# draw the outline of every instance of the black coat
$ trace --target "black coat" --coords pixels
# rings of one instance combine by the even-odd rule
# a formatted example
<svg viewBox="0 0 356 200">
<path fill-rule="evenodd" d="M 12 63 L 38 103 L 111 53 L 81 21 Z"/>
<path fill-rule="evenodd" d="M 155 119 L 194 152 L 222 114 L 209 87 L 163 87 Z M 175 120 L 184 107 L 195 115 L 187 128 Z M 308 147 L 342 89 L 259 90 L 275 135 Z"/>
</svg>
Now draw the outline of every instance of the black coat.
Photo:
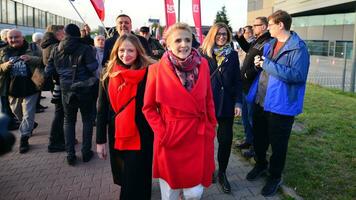
<svg viewBox="0 0 356 200">
<path fill-rule="evenodd" d="M 257 38 L 254 42 L 250 43 L 247 42 L 243 36 L 239 37 L 236 34 L 235 38 L 241 47 L 246 53 L 246 54 L 241 70 L 241 76 L 243 88 L 243 93 L 247 94 L 253 81 L 256 77 L 260 69 L 255 67 L 254 62 L 254 57 L 257 55 L 263 56 L 263 48 L 264 44 L 268 42 L 271 38 L 270 34 L 269 32 L 265 32 L 264 34 Z"/>
<path fill-rule="evenodd" d="M 97 121 L 96 144 L 103 144 L 107 142 L 107 137 L 109 144 L 108 144 L 110 155 L 110 159 L 112 172 L 114 183 L 125 187 L 127 189 L 122 192 L 120 199 L 150 199 L 151 193 L 153 145 L 153 132 L 142 112 L 143 103 L 146 80 L 147 80 L 147 72 L 144 79 L 139 83 L 136 96 L 136 108 L 135 121 L 140 134 L 141 150 L 137 151 L 122 151 L 114 149 L 114 133 L 115 129 L 114 124 L 114 118 L 115 114 L 111 106 L 107 92 L 108 80 L 105 81 L 104 86 L 101 82 L 99 88 Z"/>
<path fill-rule="evenodd" d="M 105 65 L 110 58 L 110 55 L 113 47 L 116 41 L 119 37 L 118 33 L 116 31 L 115 34 L 110 38 L 105 41 L 104 51 L 102 63 L 102 66 L 105 67 Z M 148 56 L 152 56 L 152 51 L 150 47 L 149 46 L 148 42 L 144 37 L 134 34 L 140 41 Z"/>
<path fill-rule="evenodd" d="M 242 101 L 242 85 L 240 75 L 240 68 L 239 63 L 238 56 L 236 51 L 232 51 L 225 59 L 219 68 L 217 67 L 217 63 L 213 54 L 213 58 L 205 56 L 208 60 L 210 69 L 212 89 L 214 98 L 215 112 L 217 117 L 234 117 L 234 109 L 237 103 L 241 105 Z"/>
</svg>

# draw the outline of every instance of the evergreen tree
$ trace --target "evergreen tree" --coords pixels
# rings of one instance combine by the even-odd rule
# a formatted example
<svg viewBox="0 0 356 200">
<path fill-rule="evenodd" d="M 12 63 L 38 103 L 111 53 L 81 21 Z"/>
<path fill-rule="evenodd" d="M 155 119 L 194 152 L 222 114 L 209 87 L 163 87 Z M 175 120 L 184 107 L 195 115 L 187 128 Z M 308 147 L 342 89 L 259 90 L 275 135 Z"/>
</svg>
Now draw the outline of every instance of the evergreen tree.
<svg viewBox="0 0 356 200">
<path fill-rule="evenodd" d="M 229 23 L 230 21 L 227 16 L 226 11 L 226 10 L 225 6 L 223 6 L 221 11 L 218 11 L 216 15 L 216 19 L 215 19 L 214 23 L 220 22 L 225 23 L 229 28 L 231 32 L 232 30 L 232 29 Z"/>
</svg>

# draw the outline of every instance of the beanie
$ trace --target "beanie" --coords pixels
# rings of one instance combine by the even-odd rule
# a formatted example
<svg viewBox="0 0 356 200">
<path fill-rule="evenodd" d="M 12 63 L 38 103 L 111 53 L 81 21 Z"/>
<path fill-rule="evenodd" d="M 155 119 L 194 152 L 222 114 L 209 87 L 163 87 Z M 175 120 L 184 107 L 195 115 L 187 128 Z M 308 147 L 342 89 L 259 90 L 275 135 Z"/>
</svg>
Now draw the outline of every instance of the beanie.
<svg viewBox="0 0 356 200">
<path fill-rule="evenodd" d="M 79 37 L 81 36 L 79 27 L 77 25 L 73 24 L 69 24 L 64 27 L 64 32 L 68 35 L 74 37 Z"/>
</svg>

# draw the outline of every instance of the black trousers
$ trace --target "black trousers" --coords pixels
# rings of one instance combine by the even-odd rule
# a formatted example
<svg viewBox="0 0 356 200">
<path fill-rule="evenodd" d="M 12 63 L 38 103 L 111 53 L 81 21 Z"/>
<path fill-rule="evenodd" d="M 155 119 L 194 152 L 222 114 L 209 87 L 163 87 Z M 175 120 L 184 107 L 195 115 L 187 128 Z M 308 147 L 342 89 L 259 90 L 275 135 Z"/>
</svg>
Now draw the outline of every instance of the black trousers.
<svg viewBox="0 0 356 200">
<path fill-rule="evenodd" d="M 269 169 L 270 176 L 273 178 L 280 178 L 285 164 L 289 138 L 294 120 L 294 116 L 288 116 L 264 111 L 263 107 L 262 107 L 255 103 L 254 108 L 253 119 L 254 147 L 256 155 L 255 157 L 256 161 L 256 166 L 264 168 L 268 166 L 268 162 L 266 158 L 266 153 L 268 148 L 270 144 L 272 149 L 272 154 L 270 158 Z"/>
<path fill-rule="evenodd" d="M 50 132 L 49 143 L 49 147 L 56 147 L 61 146 L 65 144 L 64 133 L 64 112 L 62 102 L 60 99 L 55 105 L 55 108 L 54 117 L 52 121 Z"/>
<path fill-rule="evenodd" d="M 233 125 L 234 117 L 223 117 L 216 119 L 218 120 L 218 124 L 217 137 L 219 145 L 218 148 L 218 156 L 219 172 L 225 172 L 228 165 L 229 158 L 231 153 L 231 149 L 233 134 L 233 128 L 232 130 Z"/>
</svg>

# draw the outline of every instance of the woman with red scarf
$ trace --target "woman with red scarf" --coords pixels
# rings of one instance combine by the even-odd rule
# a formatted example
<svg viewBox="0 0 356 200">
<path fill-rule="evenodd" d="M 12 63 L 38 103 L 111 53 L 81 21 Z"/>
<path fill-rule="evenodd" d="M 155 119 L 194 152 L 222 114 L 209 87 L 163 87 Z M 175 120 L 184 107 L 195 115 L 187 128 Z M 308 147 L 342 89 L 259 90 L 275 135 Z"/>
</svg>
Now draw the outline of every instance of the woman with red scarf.
<svg viewBox="0 0 356 200">
<path fill-rule="evenodd" d="M 108 133 L 111 166 L 114 180 L 114 183 L 121 186 L 120 199 L 123 200 L 142 199 L 143 200 L 151 198 L 153 133 L 142 112 L 143 100 L 147 75 L 147 66 L 153 62 L 145 55 L 144 50 L 137 37 L 131 34 L 124 34 L 116 42 L 111 53 L 109 62 L 106 68 L 104 68 L 99 91 L 99 101 L 97 119 L 97 151 L 100 158 L 105 159 L 107 155 L 106 151 L 107 133 Z"/>
<path fill-rule="evenodd" d="M 201 57 L 198 51 L 192 47 L 192 32 L 188 25 L 183 23 L 176 23 L 168 29 L 166 33 L 167 45 L 167 50 L 159 62 L 150 66 L 146 86 L 143 111 L 155 134 L 154 145 L 154 150 L 153 177 L 159 178 L 162 200 L 178 199 L 181 192 L 186 199 L 200 199 L 203 192 L 203 188 L 209 186 L 212 182 L 212 175 L 215 168 L 214 161 L 214 142 L 216 122 L 212 92 L 209 74 L 209 68 L 207 60 Z"/>
</svg>

